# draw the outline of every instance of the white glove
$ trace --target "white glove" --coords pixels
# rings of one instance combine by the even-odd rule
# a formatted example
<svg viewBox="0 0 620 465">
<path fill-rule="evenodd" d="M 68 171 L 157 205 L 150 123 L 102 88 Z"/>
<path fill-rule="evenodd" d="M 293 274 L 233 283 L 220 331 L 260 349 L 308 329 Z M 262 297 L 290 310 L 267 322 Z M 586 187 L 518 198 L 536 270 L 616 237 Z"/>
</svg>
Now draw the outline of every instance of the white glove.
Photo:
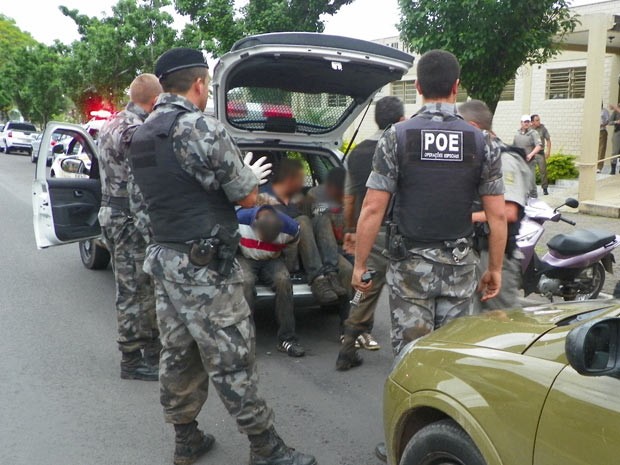
<svg viewBox="0 0 620 465">
<path fill-rule="evenodd" d="M 253 154 L 252 152 L 248 152 L 245 156 L 243 161 L 245 165 L 249 167 L 254 173 L 258 179 L 260 186 L 268 182 L 268 177 L 272 172 L 272 163 L 265 163 L 268 157 L 263 157 L 259 159 L 252 164 Z"/>
</svg>

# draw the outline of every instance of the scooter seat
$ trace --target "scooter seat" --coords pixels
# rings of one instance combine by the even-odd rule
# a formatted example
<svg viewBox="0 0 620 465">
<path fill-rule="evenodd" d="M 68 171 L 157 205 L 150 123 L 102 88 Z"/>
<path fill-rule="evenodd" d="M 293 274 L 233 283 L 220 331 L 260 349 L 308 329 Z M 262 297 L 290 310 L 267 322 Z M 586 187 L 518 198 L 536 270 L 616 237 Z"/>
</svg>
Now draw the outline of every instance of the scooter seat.
<svg viewBox="0 0 620 465">
<path fill-rule="evenodd" d="M 614 241 L 616 236 L 607 232 L 598 230 L 577 230 L 568 234 L 560 234 L 553 237 L 547 244 L 550 249 L 564 256 L 572 256 L 587 253 L 602 247 Z"/>
</svg>

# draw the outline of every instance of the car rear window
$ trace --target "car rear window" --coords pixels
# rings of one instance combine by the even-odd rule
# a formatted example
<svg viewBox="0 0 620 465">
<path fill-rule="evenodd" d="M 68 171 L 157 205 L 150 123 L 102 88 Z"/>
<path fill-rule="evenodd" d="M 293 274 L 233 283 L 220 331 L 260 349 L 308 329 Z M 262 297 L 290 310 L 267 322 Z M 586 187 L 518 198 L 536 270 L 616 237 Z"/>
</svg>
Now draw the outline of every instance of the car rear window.
<svg viewBox="0 0 620 465">
<path fill-rule="evenodd" d="M 36 132 L 36 129 L 34 125 L 26 123 L 11 123 L 8 125 L 8 129 L 11 129 L 16 131 L 35 132 Z"/>
<path fill-rule="evenodd" d="M 292 133 L 319 134 L 329 132 L 339 125 L 350 112 L 355 101 L 351 96 L 339 94 L 293 92 L 275 88 L 238 87 L 227 91 L 227 119 L 234 126 L 243 130 Z"/>
</svg>

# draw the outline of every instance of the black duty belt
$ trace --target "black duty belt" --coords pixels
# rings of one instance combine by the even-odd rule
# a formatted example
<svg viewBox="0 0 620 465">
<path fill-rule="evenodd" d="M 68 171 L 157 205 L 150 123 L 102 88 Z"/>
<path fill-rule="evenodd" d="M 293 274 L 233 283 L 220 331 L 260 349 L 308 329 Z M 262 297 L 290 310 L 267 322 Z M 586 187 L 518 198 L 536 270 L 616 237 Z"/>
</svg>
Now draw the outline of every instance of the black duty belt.
<svg viewBox="0 0 620 465">
<path fill-rule="evenodd" d="M 429 242 L 416 240 L 404 237 L 404 242 L 407 249 L 422 248 L 438 249 L 442 249 L 451 250 L 460 246 L 463 247 L 473 247 L 473 238 L 467 238 L 465 243 L 462 239 Z"/>
<path fill-rule="evenodd" d="M 157 242 L 157 244 L 167 248 L 169 248 L 178 252 L 189 255 L 190 252 L 191 244 L 181 243 L 161 242 Z"/>
<path fill-rule="evenodd" d="M 106 195 L 102 195 L 101 206 L 115 208 L 124 211 L 129 212 L 129 201 L 128 197 L 119 197 Z"/>
</svg>

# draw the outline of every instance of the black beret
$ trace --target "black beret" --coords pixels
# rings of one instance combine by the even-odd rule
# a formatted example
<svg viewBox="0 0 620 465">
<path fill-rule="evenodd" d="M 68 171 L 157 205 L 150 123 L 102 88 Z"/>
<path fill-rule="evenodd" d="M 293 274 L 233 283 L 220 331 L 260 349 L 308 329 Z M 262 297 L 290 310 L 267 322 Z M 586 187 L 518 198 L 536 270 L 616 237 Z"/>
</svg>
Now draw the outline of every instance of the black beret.
<svg viewBox="0 0 620 465">
<path fill-rule="evenodd" d="M 185 69 L 200 67 L 208 68 L 208 65 L 202 53 L 196 49 L 186 48 L 175 48 L 166 52 L 159 57 L 155 66 L 155 74 L 159 79 L 173 72 Z"/>
</svg>

